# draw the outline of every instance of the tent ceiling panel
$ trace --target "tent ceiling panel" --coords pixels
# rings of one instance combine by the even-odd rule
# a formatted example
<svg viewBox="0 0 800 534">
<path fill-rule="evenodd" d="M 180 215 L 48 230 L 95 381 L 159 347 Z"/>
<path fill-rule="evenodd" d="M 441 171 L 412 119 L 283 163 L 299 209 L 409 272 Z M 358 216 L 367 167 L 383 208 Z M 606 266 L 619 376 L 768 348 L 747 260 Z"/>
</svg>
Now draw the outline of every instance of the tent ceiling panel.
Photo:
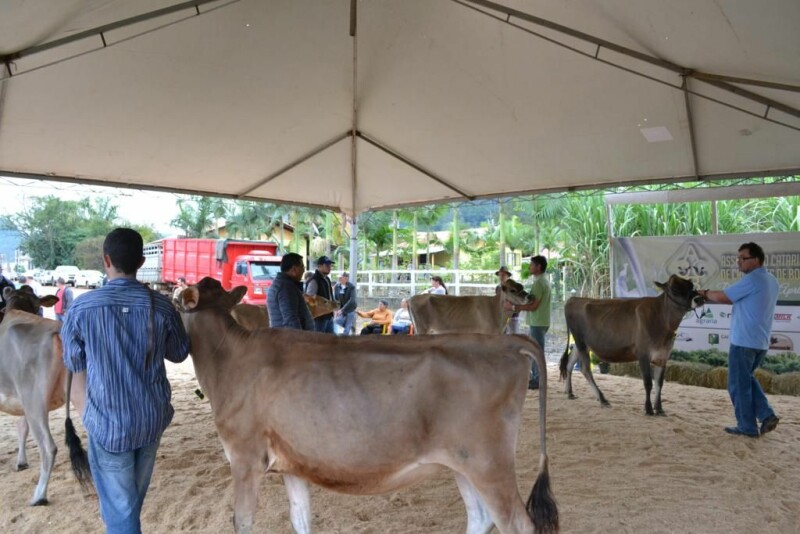
<svg viewBox="0 0 800 534">
<path fill-rule="evenodd" d="M 796 172 L 800 167 L 798 133 L 800 93 L 741 83 L 737 86 L 780 103 L 767 117 L 790 125 L 785 127 L 691 95 L 688 112 L 679 74 L 690 74 L 689 89 L 763 116 L 767 106 L 697 80 L 688 68 L 719 75 L 799 86 L 800 4 L 797 0 L 674 0 L 500 1 L 358 0 L 356 60 L 350 30 L 350 0 L 197 0 L 197 8 L 177 0 L 0 0 L 0 173 L 69 179 L 324 205 L 351 213 L 382 206 L 646 181 L 684 179 L 695 174 Z M 140 15 L 143 20 L 28 56 L 25 49 Z M 593 59 L 597 57 L 671 84 L 674 88 Z M 350 149 L 354 125 L 358 132 L 354 183 Z M 150 19 L 146 13 L 178 5 L 183 9 Z M 691 133 L 695 134 L 698 168 L 694 164 Z M 579 49 L 580 54 L 531 32 Z M 449 188 L 426 176 L 426 172 L 455 187 Z M 563 28 L 537 24 L 536 16 Z"/>
</svg>

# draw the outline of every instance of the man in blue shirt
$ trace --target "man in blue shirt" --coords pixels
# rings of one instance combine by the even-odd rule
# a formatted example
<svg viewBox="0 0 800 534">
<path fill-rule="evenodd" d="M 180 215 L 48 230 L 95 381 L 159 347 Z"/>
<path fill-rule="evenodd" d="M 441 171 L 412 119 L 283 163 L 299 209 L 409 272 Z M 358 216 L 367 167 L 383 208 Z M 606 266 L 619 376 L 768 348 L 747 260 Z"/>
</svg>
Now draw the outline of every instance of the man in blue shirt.
<svg viewBox="0 0 800 534">
<path fill-rule="evenodd" d="M 754 242 L 742 244 L 738 251 L 737 264 L 744 275 L 740 280 L 722 291 L 700 291 L 701 295 L 708 301 L 733 305 L 731 324 L 728 377 L 728 390 L 734 409 L 737 426 L 724 428 L 727 433 L 756 438 L 775 429 L 779 421 L 754 375 L 755 371 L 763 362 L 769 347 L 771 329 L 779 288 L 776 278 L 763 267 L 765 256 L 762 248 Z M 758 419 L 761 423 L 759 434 Z"/>
<path fill-rule="evenodd" d="M 164 359 L 179 363 L 188 357 L 189 341 L 179 316 L 167 298 L 154 292 L 136 280 L 136 273 L 144 261 L 142 236 L 129 228 L 117 228 L 106 236 L 103 246 L 103 257 L 109 283 L 76 299 L 70 308 L 62 328 L 65 367 L 74 372 L 86 372 L 87 388 L 83 422 L 89 437 L 89 460 L 99 500 L 101 516 L 109 533 L 139 533 L 141 508 L 149 485 L 161 436 L 172 420 L 171 389 L 166 374 Z"/>
</svg>

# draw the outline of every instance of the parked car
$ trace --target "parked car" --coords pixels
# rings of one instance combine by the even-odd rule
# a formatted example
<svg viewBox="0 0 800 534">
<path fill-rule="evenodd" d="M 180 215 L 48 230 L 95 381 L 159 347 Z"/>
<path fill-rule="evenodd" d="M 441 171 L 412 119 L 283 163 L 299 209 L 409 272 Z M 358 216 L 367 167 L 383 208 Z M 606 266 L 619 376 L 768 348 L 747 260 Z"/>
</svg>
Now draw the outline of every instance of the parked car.
<svg viewBox="0 0 800 534">
<path fill-rule="evenodd" d="M 75 286 L 75 279 L 80 270 L 77 266 L 67 265 L 61 265 L 57 266 L 54 272 L 54 278 L 58 279 L 59 277 L 64 279 L 65 283 Z"/>
<path fill-rule="evenodd" d="M 34 279 L 44 286 L 50 286 L 55 285 L 56 278 L 53 270 L 43 270 L 33 277 Z"/>
<path fill-rule="evenodd" d="M 96 270 L 82 270 L 77 273 L 74 282 L 75 287 L 97 288 L 103 285 L 103 273 Z"/>
</svg>

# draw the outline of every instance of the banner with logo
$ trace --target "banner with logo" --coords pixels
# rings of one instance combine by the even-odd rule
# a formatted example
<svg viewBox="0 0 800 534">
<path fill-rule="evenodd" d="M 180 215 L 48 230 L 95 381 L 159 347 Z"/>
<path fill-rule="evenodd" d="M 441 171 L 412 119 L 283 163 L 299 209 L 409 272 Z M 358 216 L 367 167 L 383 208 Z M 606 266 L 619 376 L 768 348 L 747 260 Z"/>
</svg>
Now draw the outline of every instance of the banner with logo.
<svg viewBox="0 0 800 534">
<path fill-rule="evenodd" d="M 660 293 L 653 281 L 665 282 L 672 273 L 692 280 L 698 288 L 721 290 L 738 281 L 741 277 L 736 260 L 739 246 L 747 242 L 756 242 L 765 250 L 765 266 L 778 280 L 780 287 L 771 336 L 770 353 L 800 352 L 800 235 L 793 233 L 772 233 L 768 234 L 735 234 L 702 236 L 612 238 L 612 294 L 617 297 L 655 296 Z M 703 350 L 714 348 L 723 351 L 728 351 L 731 305 L 707 304 L 703 310 L 696 310 L 700 317 L 690 311 L 680 325 L 675 345 L 677 350 Z"/>
</svg>

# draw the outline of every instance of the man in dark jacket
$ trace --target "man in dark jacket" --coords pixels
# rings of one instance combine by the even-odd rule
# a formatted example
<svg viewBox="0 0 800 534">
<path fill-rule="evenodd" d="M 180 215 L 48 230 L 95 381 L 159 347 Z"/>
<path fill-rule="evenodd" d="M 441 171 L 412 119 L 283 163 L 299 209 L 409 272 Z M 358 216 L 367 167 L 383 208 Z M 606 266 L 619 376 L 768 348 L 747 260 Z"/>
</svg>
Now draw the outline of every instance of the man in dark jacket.
<svg viewBox="0 0 800 534">
<path fill-rule="evenodd" d="M 271 328 L 292 328 L 302 330 L 315 330 L 314 320 L 303 297 L 301 280 L 304 272 L 303 258 L 299 255 L 294 253 L 288 253 L 281 259 L 281 271 L 274 280 L 267 293 L 267 305 Z"/>
<path fill-rule="evenodd" d="M 334 288 L 334 295 L 340 306 L 335 315 L 335 322 L 344 329 L 342 335 L 355 335 L 355 326 L 357 302 L 357 291 L 355 285 L 349 282 L 349 273 L 343 272 L 340 276 L 337 283 Z"/>
<path fill-rule="evenodd" d="M 317 265 L 316 270 L 306 285 L 306 294 L 319 296 L 332 301 L 334 298 L 332 285 L 329 276 L 333 262 L 329 257 L 323 255 L 317 261 Z M 331 313 L 315 318 L 315 331 L 334 334 L 333 323 L 333 311 Z"/>
</svg>

